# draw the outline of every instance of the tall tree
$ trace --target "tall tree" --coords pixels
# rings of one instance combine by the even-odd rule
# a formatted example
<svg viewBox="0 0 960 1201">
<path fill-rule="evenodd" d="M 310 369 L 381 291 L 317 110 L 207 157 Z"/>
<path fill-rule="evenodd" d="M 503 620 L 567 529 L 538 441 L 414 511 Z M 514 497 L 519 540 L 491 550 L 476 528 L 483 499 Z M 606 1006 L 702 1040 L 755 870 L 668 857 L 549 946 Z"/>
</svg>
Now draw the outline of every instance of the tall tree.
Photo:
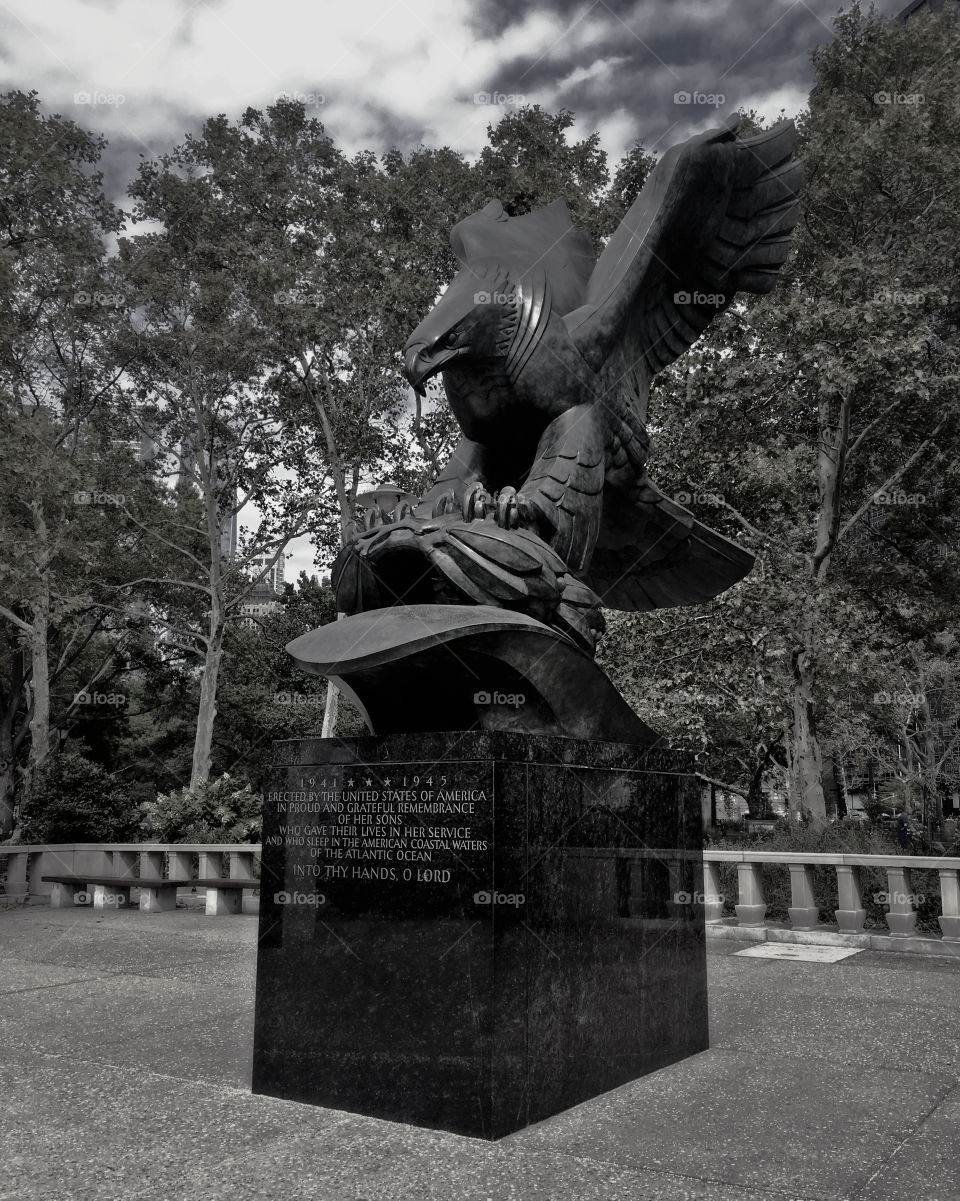
<svg viewBox="0 0 960 1201">
<path fill-rule="evenodd" d="M 659 438 L 658 469 L 705 520 L 740 538 L 759 554 L 754 574 L 768 595 L 764 608 L 790 672 L 789 688 L 780 695 L 792 803 L 824 817 L 823 744 L 853 733 L 849 719 L 862 703 L 857 671 L 875 679 L 897 662 L 894 613 L 908 601 L 933 619 L 944 582 L 931 522 L 947 537 L 957 514 L 952 478 L 960 430 L 955 279 L 960 242 L 954 214 L 960 201 L 960 182 L 944 149 L 960 136 L 951 63 L 960 46 L 960 31 L 951 21 L 898 22 L 863 16 L 856 5 L 837 21 L 837 38 L 813 56 L 818 84 L 802 122 L 799 155 L 805 163 L 804 215 L 778 291 L 760 301 L 736 305 L 715 322 L 688 364 L 663 376 L 651 407 Z M 888 515 L 868 554 L 854 554 L 879 508 Z"/>
<path fill-rule="evenodd" d="M 6 709 L 29 714 L 29 750 L 24 784 L 51 753 L 51 675 L 83 640 L 88 574 L 96 560 L 87 535 L 96 524 L 94 507 L 83 508 L 88 494 L 113 489 L 117 479 L 106 480 L 90 452 L 91 442 L 109 440 L 109 408 L 121 368 L 107 350 L 118 299 L 107 281 L 105 241 L 121 227 L 121 213 L 104 199 L 101 174 L 95 170 L 105 143 L 61 116 L 42 113 L 37 94 L 14 91 L 0 97 L 0 422 L 4 430 L 0 458 L 5 484 L 0 502 L 0 537 L 6 549 L 0 567 L 0 618 L 15 637 Z M 16 762 L 5 719 L 0 790 L 0 832 L 10 830 L 12 786 Z M 51 663 L 52 644 L 59 630 L 62 644 Z"/>
<path fill-rule="evenodd" d="M 143 165 L 131 188 L 137 221 L 161 222 L 162 230 L 120 240 L 119 274 L 123 280 L 130 318 L 124 341 L 129 350 L 127 402 L 129 416 L 156 445 L 156 467 L 177 484 L 158 520 L 139 524 L 167 561 L 167 571 L 140 575 L 128 588 L 161 588 L 165 597 L 177 597 L 178 619 L 162 619 L 175 637 L 193 649 L 202 663 L 190 789 L 208 780 L 225 628 L 250 592 L 276 561 L 287 542 L 306 528 L 309 503 L 288 471 L 282 423 L 263 384 L 266 360 L 246 296 L 246 278 L 258 267 L 242 249 L 243 230 L 228 220 L 211 175 L 198 171 L 189 152 L 184 150 Z M 256 508 L 255 526 L 237 531 L 239 516 L 250 504 Z"/>
</svg>

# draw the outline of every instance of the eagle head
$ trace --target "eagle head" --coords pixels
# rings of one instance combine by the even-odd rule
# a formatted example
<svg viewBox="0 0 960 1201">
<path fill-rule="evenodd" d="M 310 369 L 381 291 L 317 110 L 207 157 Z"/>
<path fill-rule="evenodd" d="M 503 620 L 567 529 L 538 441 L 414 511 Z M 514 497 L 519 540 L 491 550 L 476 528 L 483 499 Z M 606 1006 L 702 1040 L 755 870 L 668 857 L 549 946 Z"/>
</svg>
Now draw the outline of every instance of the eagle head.
<svg viewBox="0 0 960 1201">
<path fill-rule="evenodd" d="M 408 380 L 418 394 L 423 395 L 425 382 L 448 365 L 458 360 L 468 360 L 472 363 L 484 360 L 505 360 L 517 330 L 521 299 L 520 278 L 498 263 L 491 261 L 466 267 L 457 274 L 433 309 L 411 334 L 404 347 L 404 371 Z"/>
</svg>

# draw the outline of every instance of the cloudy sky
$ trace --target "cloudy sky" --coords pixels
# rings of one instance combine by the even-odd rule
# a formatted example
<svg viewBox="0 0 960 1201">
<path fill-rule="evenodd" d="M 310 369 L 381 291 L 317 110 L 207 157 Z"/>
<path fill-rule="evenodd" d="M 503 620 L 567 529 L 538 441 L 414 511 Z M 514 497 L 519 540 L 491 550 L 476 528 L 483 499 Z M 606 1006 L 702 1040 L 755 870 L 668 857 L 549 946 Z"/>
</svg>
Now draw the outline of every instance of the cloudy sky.
<svg viewBox="0 0 960 1201">
<path fill-rule="evenodd" d="M 35 87 L 45 103 L 108 135 L 111 143 L 110 178 L 121 188 L 140 153 L 152 156 L 169 148 L 210 114 L 222 112 L 236 118 L 246 106 L 264 107 L 282 92 L 305 98 L 340 145 L 349 150 L 446 143 L 472 157 L 484 144 L 486 127 L 510 105 L 527 102 L 575 111 L 579 137 L 596 129 L 614 159 L 637 140 L 658 151 L 740 106 L 791 114 L 803 105 L 810 86 L 809 50 L 831 37 L 831 20 L 841 6 L 836 0 L 557 0 L 550 4 L 509 0 L 172 0 L 0 0 L 0 50 L 4 87 Z M 881 10 L 895 13 L 906 0 L 880 0 Z"/>
<path fill-rule="evenodd" d="M 832 37 L 831 22 L 841 6 L 837 0 L 594 0 L 351 0 L 10 0 L 0 0 L 2 90 L 36 88 L 44 104 L 107 136 L 111 144 L 104 163 L 109 192 L 119 202 L 141 156 L 152 157 L 168 150 L 215 112 L 236 118 L 247 106 L 266 107 L 280 92 L 303 99 L 345 151 L 446 144 L 472 158 L 484 145 L 487 126 L 515 105 L 538 103 L 548 109 L 570 108 L 576 115 L 575 138 L 597 131 L 613 163 L 638 140 L 657 153 L 742 106 L 772 117 L 801 109 L 811 86 L 809 51 Z M 288 571 L 310 566 L 310 551 L 299 545 Z M 907 0 L 878 0 L 883 13 L 897 13 Z"/>
</svg>

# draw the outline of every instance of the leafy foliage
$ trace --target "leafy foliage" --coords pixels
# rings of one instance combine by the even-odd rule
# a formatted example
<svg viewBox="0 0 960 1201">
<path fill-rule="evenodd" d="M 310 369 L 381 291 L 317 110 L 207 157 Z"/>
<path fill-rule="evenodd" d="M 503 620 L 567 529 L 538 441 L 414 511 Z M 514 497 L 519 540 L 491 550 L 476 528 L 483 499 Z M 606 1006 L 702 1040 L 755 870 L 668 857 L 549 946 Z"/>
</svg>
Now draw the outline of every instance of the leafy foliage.
<svg viewBox="0 0 960 1201">
<path fill-rule="evenodd" d="M 148 840 L 162 842 L 234 843 L 260 841 L 262 797 L 252 791 L 249 783 L 241 785 L 225 773 L 220 778 L 206 781 L 192 791 L 186 788 L 158 795 L 155 801 L 141 804 L 141 830 Z"/>
<path fill-rule="evenodd" d="M 137 814 L 124 787 L 101 766 L 72 751 L 67 751 L 50 759 L 38 769 L 28 803 L 22 816 L 23 842 L 50 844 L 77 842 L 114 842 L 132 839 L 137 830 Z"/>
</svg>

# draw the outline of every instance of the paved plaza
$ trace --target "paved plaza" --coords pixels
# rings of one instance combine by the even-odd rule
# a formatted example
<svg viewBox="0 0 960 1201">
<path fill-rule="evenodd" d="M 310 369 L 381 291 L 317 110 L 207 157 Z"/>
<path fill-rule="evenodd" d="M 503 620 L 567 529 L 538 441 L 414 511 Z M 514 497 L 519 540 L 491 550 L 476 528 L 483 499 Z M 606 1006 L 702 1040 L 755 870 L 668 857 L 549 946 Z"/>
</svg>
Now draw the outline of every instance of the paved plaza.
<svg viewBox="0 0 960 1201">
<path fill-rule="evenodd" d="M 256 917 L 209 918 L 186 910 L 154 915 L 35 907 L 0 911 L 0 1096 L 0 1201 L 372 1201 L 426 1198 L 448 1201 L 643 1201 L 773 1201 L 848 1198 L 860 1201 L 959 1201 L 960 1181 L 960 959 L 863 952 L 834 963 L 782 961 L 740 956 L 745 944 L 715 940 L 709 944 L 711 1050 L 492 1144 L 250 1094 Z M 317 1022 L 335 1021 L 335 1015 L 317 1012 Z"/>
</svg>

